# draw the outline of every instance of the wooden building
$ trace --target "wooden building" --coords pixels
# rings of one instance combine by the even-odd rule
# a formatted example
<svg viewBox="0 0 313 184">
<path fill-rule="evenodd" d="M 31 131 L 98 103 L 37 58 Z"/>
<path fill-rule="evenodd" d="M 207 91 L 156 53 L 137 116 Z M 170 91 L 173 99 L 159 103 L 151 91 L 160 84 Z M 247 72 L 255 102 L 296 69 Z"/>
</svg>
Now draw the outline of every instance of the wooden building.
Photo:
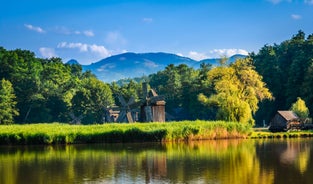
<svg viewBox="0 0 313 184">
<path fill-rule="evenodd" d="M 165 101 L 163 96 L 159 96 L 153 89 L 150 89 L 146 94 L 144 103 L 142 103 L 141 108 L 141 116 L 140 120 L 143 122 L 165 122 Z M 145 92 L 146 87 L 143 87 Z"/>
<path fill-rule="evenodd" d="M 303 124 L 301 122 L 300 118 L 292 111 L 277 111 L 276 115 L 273 117 L 270 123 L 269 130 L 273 132 L 283 131 L 287 131 L 291 129 L 301 129 Z"/>
</svg>

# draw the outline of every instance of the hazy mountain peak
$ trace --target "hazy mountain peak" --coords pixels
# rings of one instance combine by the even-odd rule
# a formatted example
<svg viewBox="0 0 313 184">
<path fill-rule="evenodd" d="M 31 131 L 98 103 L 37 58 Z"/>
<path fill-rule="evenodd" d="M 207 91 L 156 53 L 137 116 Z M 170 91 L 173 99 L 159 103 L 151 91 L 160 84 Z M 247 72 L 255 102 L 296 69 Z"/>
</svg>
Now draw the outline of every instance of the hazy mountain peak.
<svg viewBox="0 0 313 184">
<path fill-rule="evenodd" d="M 147 76 L 153 73 L 163 70 L 170 64 L 178 65 L 185 64 L 191 67 L 198 68 L 202 62 L 209 63 L 216 66 L 219 62 L 220 58 L 212 59 L 207 59 L 199 61 L 194 60 L 190 58 L 177 55 L 176 54 L 160 52 L 140 53 L 127 52 L 120 54 L 111 56 L 98 61 L 89 65 L 82 65 L 84 71 L 89 70 L 93 73 L 101 80 L 105 82 L 110 82 L 119 80 L 125 78 L 130 78 L 141 77 L 145 75 Z M 241 55 L 235 55 L 230 57 L 228 62 L 233 62 L 238 58 L 242 58 L 247 56 Z M 75 60 L 71 60 L 66 63 L 75 64 L 79 63 Z"/>
<path fill-rule="evenodd" d="M 70 60 L 65 63 L 68 64 L 79 64 L 79 62 L 77 60 L 73 59 Z"/>
</svg>

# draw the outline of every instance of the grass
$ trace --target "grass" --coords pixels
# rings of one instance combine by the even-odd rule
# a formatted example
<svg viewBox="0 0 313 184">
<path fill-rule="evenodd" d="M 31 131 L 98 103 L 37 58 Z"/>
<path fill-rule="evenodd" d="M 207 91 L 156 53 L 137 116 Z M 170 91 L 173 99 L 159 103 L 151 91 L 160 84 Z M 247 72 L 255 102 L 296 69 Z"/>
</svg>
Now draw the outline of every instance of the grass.
<svg viewBox="0 0 313 184">
<path fill-rule="evenodd" d="M 0 125 L 0 145 L 11 145 L 58 144 L 75 144 L 98 143 L 115 143 L 138 142 L 156 142 L 179 141 L 204 140 L 220 139 L 241 138 L 261 139 L 268 138 L 290 138 L 313 137 L 313 131 L 296 131 L 272 133 L 265 128 L 253 128 L 250 126 L 235 122 L 211 121 L 183 121 L 179 122 L 153 123 L 142 123 L 120 124 L 116 123 L 97 125 L 73 125 L 58 123 L 54 123 L 48 124 L 44 123 L 38 124 L 14 125 Z"/>
<path fill-rule="evenodd" d="M 59 123 L 45 124 L 9 125 L 0 125 L 0 145 L 21 145 L 44 144 L 69 144 L 92 143 L 140 142 L 182 141 L 213 139 L 238 138 L 246 138 L 252 131 L 251 126 L 234 122 L 212 121 L 184 121 L 180 122 L 154 123 L 142 123 L 120 124 L 115 123 L 98 125 L 72 125 Z"/>
<path fill-rule="evenodd" d="M 268 129 L 264 128 L 256 128 L 258 129 L 254 129 L 252 133 L 249 136 L 249 138 L 255 139 L 264 138 L 298 138 L 313 137 L 313 131 L 311 130 L 303 130 L 299 131 L 295 130 L 296 131 L 280 132 L 270 132 Z"/>
</svg>

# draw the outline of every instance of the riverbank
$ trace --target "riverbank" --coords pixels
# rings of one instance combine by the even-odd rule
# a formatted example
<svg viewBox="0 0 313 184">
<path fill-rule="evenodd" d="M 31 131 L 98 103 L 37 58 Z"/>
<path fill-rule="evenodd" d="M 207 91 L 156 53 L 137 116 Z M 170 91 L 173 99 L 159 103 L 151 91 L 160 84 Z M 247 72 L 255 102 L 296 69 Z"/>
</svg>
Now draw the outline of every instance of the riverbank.
<svg viewBox="0 0 313 184">
<path fill-rule="evenodd" d="M 254 139 L 262 139 L 266 138 L 270 139 L 275 138 L 292 138 L 313 137 L 313 131 L 304 131 L 282 132 L 272 133 L 266 128 L 253 128 L 250 126 L 234 122 L 212 121 L 184 121 L 180 122 L 152 123 L 142 123 L 120 124 L 116 123 L 97 125 L 73 125 L 58 123 L 53 123 L 47 124 L 43 123 L 39 124 L 13 125 L 0 125 L 0 145 L 32 145 L 39 144 L 43 145 L 60 144 L 77 144 L 100 143 L 118 143 L 141 142 L 157 142 L 180 141 L 205 140 L 222 139 L 247 138 Z"/>
<path fill-rule="evenodd" d="M 114 123 L 110 124 L 92 125 L 73 125 L 57 123 L 45 124 L 7 125 L 0 125 L 0 145 L 22 145 L 45 144 L 74 144 L 97 143 L 115 143 L 138 142 L 151 142 L 174 141 L 204 140 L 211 139 L 242 138 L 247 138 L 253 131 L 251 126 L 234 122 L 212 121 L 184 121 L 180 122 L 152 123 L 142 123 L 120 124 Z"/>
<path fill-rule="evenodd" d="M 254 128 L 252 132 L 249 136 L 249 138 L 253 139 L 274 138 L 300 138 L 313 137 L 313 131 L 311 130 L 292 131 L 284 132 L 276 132 L 274 133 L 269 131 L 268 128 Z"/>
</svg>

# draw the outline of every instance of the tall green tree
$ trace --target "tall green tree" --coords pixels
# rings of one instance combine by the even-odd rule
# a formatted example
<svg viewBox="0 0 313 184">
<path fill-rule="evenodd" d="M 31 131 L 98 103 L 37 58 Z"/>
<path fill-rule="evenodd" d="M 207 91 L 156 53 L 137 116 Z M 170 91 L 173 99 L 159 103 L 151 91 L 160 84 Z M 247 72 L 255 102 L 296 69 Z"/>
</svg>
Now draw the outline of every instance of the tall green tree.
<svg viewBox="0 0 313 184">
<path fill-rule="evenodd" d="M 14 90 L 10 81 L 3 79 L 2 78 L 0 85 L 0 124 L 13 124 L 14 122 L 14 116 L 15 116 L 19 115 L 18 111 L 16 107 L 16 98 L 14 92 Z"/>
<path fill-rule="evenodd" d="M 309 117 L 309 110 L 307 106 L 306 105 L 305 101 L 303 100 L 299 97 L 298 97 L 296 102 L 292 104 L 291 109 L 294 112 L 301 118 L 305 118 L 304 119 Z"/>
<path fill-rule="evenodd" d="M 177 119 L 187 119 L 194 118 L 194 111 L 197 106 L 194 102 L 194 100 L 197 96 L 199 82 L 198 78 L 199 76 L 199 72 L 192 68 L 184 64 L 181 64 L 177 66 L 170 64 L 162 71 L 157 72 L 156 74 L 150 75 L 150 82 L 151 88 L 156 89 L 157 93 L 166 96 L 166 111 L 170 114 L 176 116 Z"/>
<path fill-rule="evenodd" d="M 73 97 L 71 101 L 72 105 L 71 109 L 75 116 L 83 116 L 82 122 L 85 124 L 98 123 L 103 123 L 104 111 L 106 107 L 113 105 L 114 101 L 113 99 L 112 92 L 108 84 L 106 84 L 93 77 L 89 78 L 86 78 L 82 80 L 81 86 Z"/>
<path fill-rule="evenodd" d="M 214 93 L 208 97 L 204 94 L 200 94 L 198 98 L 201 102 L 210 106 L 217 106 L 218 110 L 216 116 L 217 119 L 225 120 L 230 121 L 235 121 L 245 123 L 254 124 L 254 120 L 252 115 L 258 110 L 258 105 L 259 101 L 266 99 L 271 99 L 272 95 L 266 87 L 264 82 L 262 81 L 262 77 L 256 72 L 249 58 L 244 59 L 239 59 L 229 66 L 221 66 L 214 68 L 208 72 L 209 79 L 210 79 L 212 88 L 214 89 Z"/>
</svg>

